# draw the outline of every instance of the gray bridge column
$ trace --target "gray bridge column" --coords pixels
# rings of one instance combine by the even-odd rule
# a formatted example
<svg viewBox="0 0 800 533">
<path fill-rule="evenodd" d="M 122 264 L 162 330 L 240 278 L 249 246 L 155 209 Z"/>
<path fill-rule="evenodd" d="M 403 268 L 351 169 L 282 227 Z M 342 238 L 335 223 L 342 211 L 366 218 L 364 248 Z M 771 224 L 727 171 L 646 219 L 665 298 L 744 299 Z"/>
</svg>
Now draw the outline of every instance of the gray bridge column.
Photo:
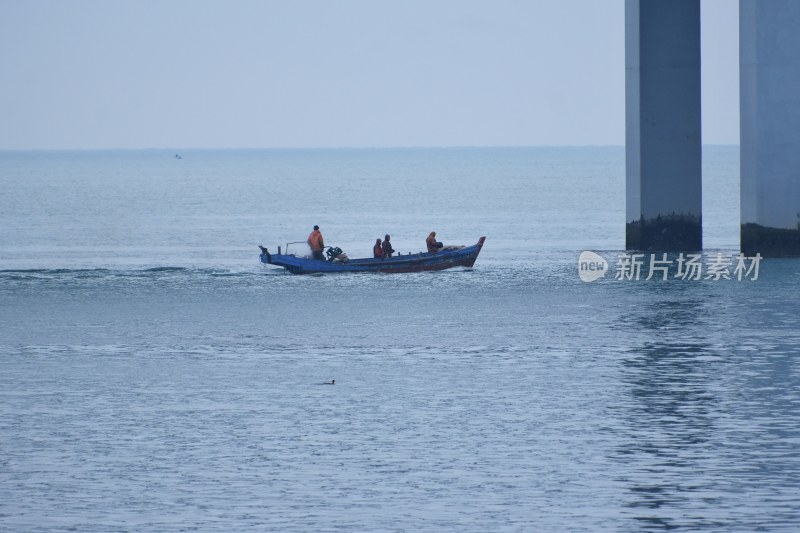
<svg viewBox="0 0 800 533">
<path fill-rule="evenodd" d="M 690 251 L 702 249 L 700 30 L 700 0 L 626 0 L 625 10 L 626 82 L 626 248 L 639 250 Z"/>
<path fill-rule="evenodd" d="M 800 2 L 796 0 L 740 0 L 740 35 L 741 207 L 741 251 L 748 256 L 759 252 L 764 256 L 800 256 Z"/>
</svg>

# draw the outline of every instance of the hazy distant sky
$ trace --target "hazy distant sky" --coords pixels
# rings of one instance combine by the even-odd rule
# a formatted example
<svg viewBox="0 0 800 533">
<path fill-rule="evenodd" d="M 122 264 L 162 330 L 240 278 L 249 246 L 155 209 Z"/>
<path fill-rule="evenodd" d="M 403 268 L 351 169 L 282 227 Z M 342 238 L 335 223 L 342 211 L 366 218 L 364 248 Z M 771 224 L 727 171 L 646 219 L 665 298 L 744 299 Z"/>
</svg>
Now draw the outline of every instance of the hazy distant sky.
<svg viewBox="0 0 800 533">
<path fill-rule="evenodd" d="M 75 1 L 0 0 L 0 148 L 171 148 L 564 145 L 624 144 L 624 0 L 554 0 L 484 1 L 444 0 L 196 1 Z M 738 2 L 734 0 L 702 0 L 703 58 L 703 142 L 738 144 Z"/>
</svg>

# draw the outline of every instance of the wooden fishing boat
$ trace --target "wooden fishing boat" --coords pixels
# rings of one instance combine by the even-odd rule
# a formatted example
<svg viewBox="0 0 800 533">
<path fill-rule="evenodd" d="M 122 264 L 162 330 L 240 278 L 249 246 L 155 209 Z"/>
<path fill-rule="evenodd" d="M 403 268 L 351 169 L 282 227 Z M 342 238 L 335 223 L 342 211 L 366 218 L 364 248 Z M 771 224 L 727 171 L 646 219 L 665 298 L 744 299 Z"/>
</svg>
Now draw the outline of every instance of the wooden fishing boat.
<svg viewBox="0 0 800 533">
<path fill-rule="evenodd" d="M 260 246 L 262 252 L 260 256 L 261 263 L 282 267 L 292 274 L 312 274 L 323 273 L 356 272 L 402 273 L 441 270 L 456 267 L 472 267 L 476 260 L 485 241 L 485 237 L 481 237 L 475 245 L 463 247 L 449 247 L 435 253 L 421 253 L 395 256 L 388 258 L 367 258 L 342 260 L 338 257 L 327 260 L 320 260 L 288 254 L 282 254 L 279 246 L 277 254 L 270 253 L 267 248 Z"/>
</svg>

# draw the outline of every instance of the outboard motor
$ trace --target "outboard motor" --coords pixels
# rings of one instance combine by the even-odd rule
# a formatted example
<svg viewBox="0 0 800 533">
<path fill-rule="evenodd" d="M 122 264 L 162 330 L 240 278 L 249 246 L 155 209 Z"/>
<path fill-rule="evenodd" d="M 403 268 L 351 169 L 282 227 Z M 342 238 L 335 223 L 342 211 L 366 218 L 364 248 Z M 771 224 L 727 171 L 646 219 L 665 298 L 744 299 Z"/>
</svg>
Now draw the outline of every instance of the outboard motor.
<svg viewBox="0 0 800 533">
<path fill-rule="evenodd" d="M 326 251 L 326 256 L 327 254 L 328 261 L 332 261 L 341 255 L 344 252 L 338 247 L 329 247 Z"/>
</svg>

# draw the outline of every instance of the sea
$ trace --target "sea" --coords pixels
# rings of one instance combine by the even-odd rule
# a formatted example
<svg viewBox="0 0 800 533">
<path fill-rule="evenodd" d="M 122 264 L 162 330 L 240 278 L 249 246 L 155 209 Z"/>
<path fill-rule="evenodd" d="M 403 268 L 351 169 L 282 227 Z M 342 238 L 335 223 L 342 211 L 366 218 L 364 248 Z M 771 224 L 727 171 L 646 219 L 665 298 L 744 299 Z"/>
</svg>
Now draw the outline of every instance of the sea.
<svg viewBox="0 0 800 533">
<path fill-rule="evenodd" d="M 678 258 L 669 256 L 670 270 L 649 275 L 651 257 L 641 256 L 642 276 L 625 270 L 625 148 L 597 147 L 62 151 L 0 151 L 0 531 L 383 531 L 434 532 L 545 531 L 800 531 L 800 259 L 745 259 L 749 271 L 738 271 L 739 147 L 703 147 L 704 268 L 699 279 L 679 276 Z M 295 276 L 259 262 L 259 246 L 307 255 L 305 239 L 317 223 L 328 245 L 341 247 L 351 258 L 369 256 L 375 239 L 389 233 L 400 254 L 420 252 L 431 230 L 446 245 L 470 245 L 487 236 L 474 268 L 422 273 Z M 601 278 L 588 282 L 580 277 L 579 256 L 588 250 L 607 261 Z"/>
</svg>

